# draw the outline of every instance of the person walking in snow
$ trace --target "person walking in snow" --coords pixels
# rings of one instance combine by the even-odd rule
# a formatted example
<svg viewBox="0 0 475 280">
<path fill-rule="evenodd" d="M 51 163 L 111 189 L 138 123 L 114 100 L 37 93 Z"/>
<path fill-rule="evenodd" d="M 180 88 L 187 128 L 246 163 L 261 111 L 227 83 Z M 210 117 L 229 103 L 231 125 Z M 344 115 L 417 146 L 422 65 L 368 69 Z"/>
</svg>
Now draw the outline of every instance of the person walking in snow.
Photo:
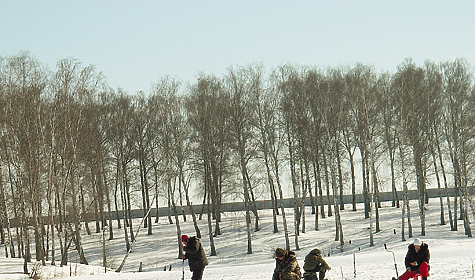
<svg viewBox="0 0 475 280">
<path fill-rule="evenodd" d="M 183 260 L 188 259 L 189 266 L 190 270 L 193 274 L 191 280 L 201 280 L 204 271 L 204 267 L 208 265 L 208 261 L 202 246 L 198 237 L 190 237 L 190 238 L 186 235 L 182 235 L 181 240 L 184 245 L 183 248 L 185 254 L 182 256 Z"/>
<path fill-rule="evenodd" d="M 276 267 L 273 274 L 272 280 L 301 280 L 302 276 L 299 265 L 294 252 L 289 252 L 286 250 L 281 248 L 277 248 L 274 255 L 276 262 Z"/>
<path fill-rule="evenodd" d="M 304 264 L 303 268 L 305 271 L 303 275 L 305 280 L 324 280 L 326 271 L 330 270 L 331 268 L 323 258 L 322 258 L 320 249 L 315 249 L 311 250 L 309 254 L 305 258 Z M 318 278 L 316 277 L 318 272 Z"/>
<path fill-rule="evenodd" d="M 410 278 L 414 278 L 416 274 L 421 274 L 423 279 L 423 280 L 427 280 L 429 273 L 430 265 L 429 267 L 430 254 L 429 249 L 427 244 L 422 242 L 419 238 L 415 238 L 412 244 L 408 245 L 408 250 L 405 259 L 405 263 L 406 269 L 405 273 L 398 278 L 398 280 L 406 280 Z M 394 276 L 392 280 L 397 280 Z"/>
</svg>

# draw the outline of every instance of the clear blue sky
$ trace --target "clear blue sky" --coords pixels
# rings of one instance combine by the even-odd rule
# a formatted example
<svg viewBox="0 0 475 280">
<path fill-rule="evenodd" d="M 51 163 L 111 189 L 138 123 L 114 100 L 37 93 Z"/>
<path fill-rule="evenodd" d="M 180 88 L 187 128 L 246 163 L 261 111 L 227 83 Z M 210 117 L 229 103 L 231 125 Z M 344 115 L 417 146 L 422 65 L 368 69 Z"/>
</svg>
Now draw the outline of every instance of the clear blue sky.
<svg viewBox="0 0 475 280">
<path fill-rule="evenodd" d="M 244 65 L 255 62 L 262 63 L 267 71 L 284 63 L 292 63 L 297 65 L 328 66 L 351 65 L 357 62 L 376 66 L 376 70 L 394 72 L 399 64 L 407 58 L 412 58 L 420 65 L 427 59 L 437 62 L 463 57 L 475 66 L 475 0 L 459 1 L 416 1 L 383 0 L 369 1 L 357 0 L 339 1 L 225 0 L 206 1 L 202 0 L 154 0 L 115 1 L 63 0 L 48 1 L 36 0 L 0 0 L 0 56 L 12 56 L 25 49 L 54 72 L 58 59 L 75 58 L 84 64 L 92 64 L 108 78 L 108 84 L 114 88 L 121 87 L 131 93 L 139 90 L 150 91 L 151 84 L 168 75 L 187 82 L 194 82 L 199 71 L 221 76 L 229 66 Z"/>
</svg>

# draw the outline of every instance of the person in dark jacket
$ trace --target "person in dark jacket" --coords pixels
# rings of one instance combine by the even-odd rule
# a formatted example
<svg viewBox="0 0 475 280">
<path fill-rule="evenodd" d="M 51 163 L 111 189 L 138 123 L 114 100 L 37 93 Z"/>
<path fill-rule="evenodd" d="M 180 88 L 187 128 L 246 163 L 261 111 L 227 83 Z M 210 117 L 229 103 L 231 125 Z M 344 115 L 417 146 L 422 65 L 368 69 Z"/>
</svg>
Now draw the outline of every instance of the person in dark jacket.
<svg viewBox="0 0 475 280">
<path fill-rule="evenodd" d="M 398 280 L 406 280 L 410 278 L 414 278 L 416 274 L 421 274 L 424 280 L 426 280 L 429 275 L 429 271 L 430 267 L 429 268 L 430 253 L 427 244 L 422 242 L 419 238 L 415 238 L 412 244 L 408 245 L 408 250 L 405 259 L 405 263 L 406 269 L 405 273 L 398 278 Z"/>
<path fill-rule="evenodd" d="M 189 266 L 190 270 L 193 274 L 191 280 L 201 280 L 204 271 L 204 267 L 208 265 L 208 261 L 202 246 L 199 240 L 199 238 L 195 237 L 190 237 L 190 238 L 186 235 L 182 235 L 181 240 L 184 245 L 183 249 L 185 253 L 182 257 L 184 260 L 188 259 Z"/>
<path fill-rule="evenodd" d="M 281 248 L 277 248 L 274 255 L 276 262 L 276 267 L 273 274 L 272 280 L 300 280 L 302 277 L 299 265 L 294 252 L 289 252 L 286 250 Z"/>
<path fill-rule="evenodd" d="M 313 249 L 305 258 L 304 265 L 303 267 L 305 271 L 303 275 L 305 280 L 317 280 L 317 272 L 318 274 L 318 280 L 324 280 L 326 272 L 332 268 L 327 264 L 327 262 L 322 258 L 320 249 Z"/>
</svg>

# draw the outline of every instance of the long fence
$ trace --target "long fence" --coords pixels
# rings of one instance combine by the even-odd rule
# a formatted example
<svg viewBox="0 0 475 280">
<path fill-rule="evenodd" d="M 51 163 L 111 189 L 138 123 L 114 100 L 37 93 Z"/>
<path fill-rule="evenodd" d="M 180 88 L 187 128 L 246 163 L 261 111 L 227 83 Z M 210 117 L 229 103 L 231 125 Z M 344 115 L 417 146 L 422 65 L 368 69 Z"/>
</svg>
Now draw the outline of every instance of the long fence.
<svg viewBox="0 0 475 280">
<path fill-rule="evenodd" d="M 230 202 L 221 204 L 221 212 L 228 212 L 245 211 L 245 202 Z M 255 202 L 257 210 L 272 209 L 272 200 L 259 200 Z M 315 203 L 322 202 L 321 204 L 326 205 L 333 203 L 333 196 L 328 196 L 324 195 L 316 201 L 314 196 Z M 168 207 L 158 207 L 158 215 L 161 217 L 167 216 L 174 212 Z M 131 218 L 143 218 L 144 214 L 144 209 L 133 209 L 131 212 Z M 392 200 L 392 192 L 380 192 L 379 195 L 382 202 Z M 199 205 L 198 204 L 192 206 L 195 213 L 207 213 L 207 206 Z M 449 196 L 453 197 L 455 192 L 453 188 L 441 189 L 441 193 L 443 197 Z M 427 189 L 427 194 L 429 198 L 439 197 L 439 189 Z M 176 206 L 177 213 L 181 214 L 183 213 L 190 214 L 191 212 L 188 206 Z M 284 198 L 284 208 L 289 208 L 294 207 L 294 198 Z M 410 200 L 418 199 L 419 195 L 418 190 L 409 190 L 408 195 Z M 351 204 L 353 199 L 353 195 L 343 195 L 343 204 Z M 356 203 L 364 203 L 364 198 L 363 194 L 355 194 Z M 114 211 L 110 213 L 113 218 L 119 217 L 123 219 L 123 211 L 118 212 Z M 96 218 L 94 213 L 88 213 L 85 220 L 91 221 L 95 221 Z M 18 223 L 17 219 L 10 219 L 10 227 L 16 227 Z M 149 214 L 153 217 L 156 217 L 157 213 L 157 208 L 152 208 Z M 305 205 L 308 206 L 312 205 L 310 197 L 305 198 Z M 400 201 L 403 197 L 403 192 L 399 191 L 397 194 Z M 107 219 L 109 217 L 109 213 L 105 212 L 104 214 Z M 47 217 L 43 217 L 43 221 L 48 221 Z M 470 193 L 474 192 L 475 188 L 471 188 Z"/>
<path fill-rule="evenodd" d="M 221 204 L 221 212 L 226 212 L 245 211 L 245 202 L 231 202 Z M 258 210 L 272 209 L 272 200 L 256 200 L 256 206 Z M 381 201 L 392 201 L 392 192 L 380 192 L 379 195 Z M 134 209 L 131 214 L 132 218 L 142 218 L 144 213 L 143 209 Z M 429 198 L 439 197 L 439 189 L 427 189 L 427 194 Z M 172 210 L 167 207 L 159 207 L 158 212 L 160 217 L 168 215 Z M 409 190 L 408 194 L 410 201 L 419 198 L 419 190 Z M 322 201 L 323 205 L 327 205 L 329 201 L 333 204 L 333 196 L 328 196 L 325 195 L 318 199 L 318 201 Z M 294 198 L 284 198 L 284 208 L 290 208 L 294 206 Z M 446 197 L 448 191 L 448 196 L 454 196 L 454 190 L 452 187 L 447 190 L 441 188 L 442 196 Z M 186 214 L 190 214 L 189 206 L 177 206 L 176 209 L 179 214 L 183 213 L 183 207 Z M 343 204 L 351 204 L 353 199 L 353 195 L 343 195 Z M 356 203 L 364 203 L 364 198 L 363 194 L 355 194 Z M 202 210 L 202 205 L 192 205 L 193 209 L 195 213 L 200 213 Z M 307 197 L 304 204 L 310 207 L 311 203 L 310 197 Z M 403 197 L 403 191 L 396 192 L 400 201 Z M 151 212 L 152 216 L 156 217 L 157 213 L 157 209 L 155 207 Z M 118 216 L 122 218 L 122 212 L 120 212 Z M 206 206 L 204 208 L 204 214 L 207 210 Z M 114 212 L 112 217 L 116 217 L 116 213 Z"/>
</svg>

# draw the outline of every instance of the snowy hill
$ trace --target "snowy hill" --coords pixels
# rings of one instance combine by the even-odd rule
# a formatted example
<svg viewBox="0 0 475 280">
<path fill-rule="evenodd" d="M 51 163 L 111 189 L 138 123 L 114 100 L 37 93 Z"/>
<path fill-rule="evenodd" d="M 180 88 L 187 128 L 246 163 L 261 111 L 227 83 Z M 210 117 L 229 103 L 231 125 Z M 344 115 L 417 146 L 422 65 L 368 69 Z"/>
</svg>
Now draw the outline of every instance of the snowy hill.
<svg viewBox="0 0 475 280">
<path fill-rule="evenodd" d="M 314 231 L 314 216 L 307 207 L 306 222 L 306 232 L 299 235 L 299 249 L 296 254 L 301 267 L 306 254 L 314 248 L 320 248 L 332 269 L 327 275 L 327 279 L 389 279 L 396 275 L 393 254 L 385 250 L 384 244 L 394 253 L 399 276 L 404 272 L 404 258 L 408 245 L 413 239 L 406 236 L 407 241 L 401 241 L 400 228 L 401 228 L 400 209 L 390 207 L 390 203 L 383 203 L 380 213 L 381 232 L 374 234 L 374 247 L 369 247 L 369 219 L 365 219 L 361 204 L 355 213 L 348 207 L 341 213 L 345 246 L 342 253 L 338 247 L 339 242 L 335 242 L 334 217 L 319 218 L 319 231 Z M 85 252 L 90 265 L 86 266 L 76 264 L 77 259 L 73 251 L 69 252 L 71 263 L 68 267 L 47 266 L 38 268 L 42 279 L 104 279 L 108 280 L 131 279 L 144 279 L 174 280 L 182 279 L 184 264 L 185 280 L 192 277 L 187 265 L 178 258 L 178 246 L 176 232 L 176 225 L 168 223 L 168 219 L 162 217 L 158 224 L 153 224 L 153 235 L 148 236 L 146 229 L 141 229 L 137 241 L 121 273 L 117 273 L 110 270 L 105 273 L 102 267 L 102 234 L 84 235 Z M 209 243 L 207 221 L 203 220 L 199 222 L 203 236 L 202 243 L 207 253 L 210 264 L 205 270 L 203 279 L 230 280 L 253 279 L 271 279 L 275 263 L 272 255 L 275 247 L 285 247 L 281 216 L 278 217 L 280 233 L 273 234 L 272 215 L 268 209 L 260 212 L 260 231 L 252 233 L 253 254 L 247 254 L 247 240 L 244 212 L 224 212 L 221 227 L 223 234 L 214 239 L 218 256 L 209 257 Z M 438 199 L 431 199 L 427 206 L 426 229 L 426 236 L 420 236 L 420 222 L 418 216 L 417 201 L 411 201 L 412 222 L 414 237 L 419 237 L 428 244 L 431 254 L 431 280 L 464 279 L 474 279 L 475 241 L 463 235 L 463 227 L 459 220 L 459 231 L 455 232 L 450 231 L 449 225 L 439 226 L 440 208 Z M 4 258 L 4 249 L 0 247 L 0 279 L 29 279 L 26 275 L 21 274 L 23 264 L 21 259 Z M 115 239 L 106 244 L 109 265 L 117 269 L 125 254 L 123 231 L 115 230 Z M 292 209 L 286 209 L 290 235 L 291 248 L 295 249 Z M 180 223 L 183 234 L 194 235 L 193 225 L 190 218 L 185 223 L 181 218 Z M 144 272 L 137 272 L 142 261 Z M 30 271 L 35 263 L 28 263 Z"/>
</svg>

